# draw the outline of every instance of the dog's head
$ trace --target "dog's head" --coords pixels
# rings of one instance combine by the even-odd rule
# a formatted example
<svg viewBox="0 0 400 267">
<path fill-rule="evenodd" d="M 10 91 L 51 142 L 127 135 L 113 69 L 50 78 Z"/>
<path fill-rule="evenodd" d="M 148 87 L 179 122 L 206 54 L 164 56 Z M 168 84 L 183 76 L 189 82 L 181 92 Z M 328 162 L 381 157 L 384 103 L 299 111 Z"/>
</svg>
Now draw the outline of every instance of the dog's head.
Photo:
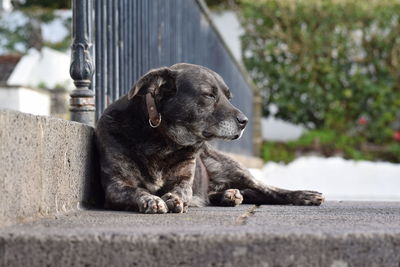
<svg viewBox="0 0 400 267">
<path fill-rule="evenodd" d="M 180 63 L 167 68 L 166 67 L 152 70 L 143 76 L 134 86 L 128 94 L 128 100 L 140 95 L 147 95 L 149 92 L 154 100 L 156 109 L 161 116 L 162 120 L 160 129 L 165 130 L 166 134 L 176 142 L 181 145 L 191 145 L 199 142 L 216 138 L 231 140 L 240 138 L 248 120 L 246 116 L 239 110 L 233 106 L 230 102 L 232 96 L 227 86 L 218 74 L 207 68 L 192 64 Z"/>
</svg>

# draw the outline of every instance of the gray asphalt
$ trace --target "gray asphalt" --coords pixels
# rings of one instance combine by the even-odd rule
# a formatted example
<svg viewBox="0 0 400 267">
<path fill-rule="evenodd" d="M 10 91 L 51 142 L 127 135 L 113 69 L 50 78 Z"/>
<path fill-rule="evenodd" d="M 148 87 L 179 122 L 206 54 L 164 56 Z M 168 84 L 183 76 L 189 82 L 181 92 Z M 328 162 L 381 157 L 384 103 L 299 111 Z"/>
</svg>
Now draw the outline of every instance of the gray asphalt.
<svg viewBox="0 0 400 267">
<path fill-rule="evenodd" d="M 400 202 L 328 202 L 319 207 L 311 206 L 285 206 L 277 205 L 254 207 L 250 205 L 241 205 L 237 207 L 216 207 L 190 208 L 187 214 L 144 214 L 129 212 L 94 210 L 79 211 L 26 224 L 20 224 L 9 227 L 3 228 L 3 232 L 12 232 L 16 231 L 28 234 L 43 234 L 43 232 L 50 234 L 64 234 L 59 229 L 68 229 L 68 233 L 87 234 L 96 233 L 105 231 L 125 234 L 150 233 L 154 234 L 169 233 L 202 233 L 207 232 L 211 233 L 252 232 L 260 232 L 270 234 L 328 234 L 341 235 L 351 233 L 400 233 Z M 255 210 L 253 215 L 246 216 L 249 209 Z M 246 219 L 241 215 L 245 215 Z"/>
<path fill-rule="evenodd" d="M 400 202 L 329 202 L 319 207 L 279 206 L 267 206 L 255 207 L 248 204 L 233 208 L 217 207 L 193 208 L 186 214 L 149 215 L 127 212 L 101 211 L 80 211 L 29 223 L 0 228 L 0 258 L 5 266 L 41 266 L 48 264 L 58 266 L 144 266 L 177 266 L 231 266 L 235 265 L 248 266 L 400 266 Z"/>
</svg>

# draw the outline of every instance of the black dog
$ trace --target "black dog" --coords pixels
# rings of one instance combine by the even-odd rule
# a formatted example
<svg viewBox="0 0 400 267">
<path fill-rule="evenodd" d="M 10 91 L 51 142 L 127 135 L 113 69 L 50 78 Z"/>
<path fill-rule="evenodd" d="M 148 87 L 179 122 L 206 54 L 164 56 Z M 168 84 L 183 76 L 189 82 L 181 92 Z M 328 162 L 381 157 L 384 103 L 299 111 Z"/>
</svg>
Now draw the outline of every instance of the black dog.
<svg viewBox="0 0 400 267">
<path fill-rule="evenodd" d="M 100 158 L 102 183 L 106 197 L 106 207 L 114 209 L 132 210 L 147 213 L 186 212 L 188 205 L 198 205 L 201 198 L 205 204 L 229 206 L 234 206 L 242 203 L 267 204 L 320 205 L 324 199 L 320 192 L 308 191 L 289 191 L 268 186 L 254 179 L 248 171 L 238 163 L 210 146 L 206 141 L 216 138 L 232 140 L 240 137 L 249 119 L 230 103 L 231 94 L 223 80 L 218 74 L 202 66 L 181 63 L 172 66 L 152 70 L 143 76 L 134 86 L 128 94 L 109 106 L 98 122 L 96 130 L 96 137 Z"/>
</svg>

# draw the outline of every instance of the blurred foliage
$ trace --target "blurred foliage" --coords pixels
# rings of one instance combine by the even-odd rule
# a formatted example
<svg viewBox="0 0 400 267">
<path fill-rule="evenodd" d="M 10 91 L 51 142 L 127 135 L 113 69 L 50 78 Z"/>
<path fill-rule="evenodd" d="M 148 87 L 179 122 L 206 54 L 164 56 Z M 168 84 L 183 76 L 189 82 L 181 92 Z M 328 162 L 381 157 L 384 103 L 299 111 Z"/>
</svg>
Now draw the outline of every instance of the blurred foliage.
<svg viewBox="0 0 400 267">
<path fill-rule="evenodd" d="M 343 135 L 338 135 L 337 132 L 330 130 L 312 130 L 305 133 L 299 140 L 282 143 L 278 142 L 265 142 L 263 146 L 263 159 L 266 161 L 273 161 L 287 163 L 292 162 L 298 155 L 309 155 L 309 154 L 328 157 L 333 156 L 340 156 L 347 159 L 362 160 L 381 160 L 393 162 L 400 162 L 400 144 L 395 142 L 394 141 L 384 145 L 373 145 L 365 143 L 364 137 L 362 137 Z"/>
<path fill-rule="evenodd" d="M 58 42 L 48 42 L 43 39 L 42 30 L 42 25 L 50 23 L 57 19 L 62 19 L 63 26 L 70 32 L 71 30 L 71 18 L 63 18 L 55 13 L 55 9 L 61 9 L 70 8 L 70 1 L 52 0 L 36 0 L 20 1 L 16 0 L 12 2 L 13 8 L 13 12 L 18 12 L 21 14 L 21 18 L 15 23 L 7 23 L 7 19 L 3 19 L 8 15 L 3 12 L 0 16 L 0 38 L 2 49 L 7 53 L 26 53 L 27 50 L 31 48 L 35 48 L 39 50 L 44 46 L 46 46 L 57 50 L 64 51 L 70 47 L 71 40 L 69 34 L 62 40 Z"/>
<path fill-rule="evenodd" d="M 395 142 L 392 149 L 396 153 L 400 152 L 398 142 L 394 141 L 393 135 L 400 129 L 400 0 L 375 0 L 365 1 L 343 0 L 241 0 L 238 9 L 245 33 L 242 39 L 243 61 L 251 76 L 264 93 L 264 115 L 269 115 L 268 106 L 273 102 L 278 108 L 277 117 L 295 123 L 304 125 L 309 128 L 321 130 L 318 134 L 328 134 L 328 136 L 319 136 L 319 140 L 330 140 L 327 144 L 329 149 L 340 149 L 345 156 L 357 158 L 370 158 L 369 154 L 363 151 L 359 154 L 351 149 L 360 149 L 361 142 L 383 146 Z M 315 132 L 311 131 L 305 138 L 311 138 Z"/>
<path fill-rule="evenodd" d="M 12 0 L 11 2 L 14 7 L 19 8 L 27 8 L 38 7 L 50 9 L 69 9 L 71 8 L 72 0 Z"/>
<path fill-rule="evenodd" d="M 207 0 L 205 1 L 208 7 L 214 11 L 220 11 L 228 9 L 233 9 L 239 5 L 240 5 L 240 0 Z"/>
</svg>

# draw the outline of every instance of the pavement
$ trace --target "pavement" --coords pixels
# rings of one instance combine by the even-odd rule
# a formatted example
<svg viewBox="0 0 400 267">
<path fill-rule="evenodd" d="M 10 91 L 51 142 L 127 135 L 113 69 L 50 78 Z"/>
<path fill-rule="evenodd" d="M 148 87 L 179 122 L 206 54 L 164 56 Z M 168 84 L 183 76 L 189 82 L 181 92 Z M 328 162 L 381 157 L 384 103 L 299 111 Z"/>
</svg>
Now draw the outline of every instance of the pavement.
<svg viewBox="0 0 400 267">
<path fill-rule="evenodd" d="M 192 208 L 185 214 L 146 215 L 137 213 L 96 210 L 82 210 L 35 221 L 30 223 L 20 224 L 0 228 L 0 266 L 190 266 L 377 266 L 400 266 L 400 202 L 328 202 L 319 207 L 293 206 L 262 206 L 242 205 L 234 208 L 219 207 Z"/>
</svg>

